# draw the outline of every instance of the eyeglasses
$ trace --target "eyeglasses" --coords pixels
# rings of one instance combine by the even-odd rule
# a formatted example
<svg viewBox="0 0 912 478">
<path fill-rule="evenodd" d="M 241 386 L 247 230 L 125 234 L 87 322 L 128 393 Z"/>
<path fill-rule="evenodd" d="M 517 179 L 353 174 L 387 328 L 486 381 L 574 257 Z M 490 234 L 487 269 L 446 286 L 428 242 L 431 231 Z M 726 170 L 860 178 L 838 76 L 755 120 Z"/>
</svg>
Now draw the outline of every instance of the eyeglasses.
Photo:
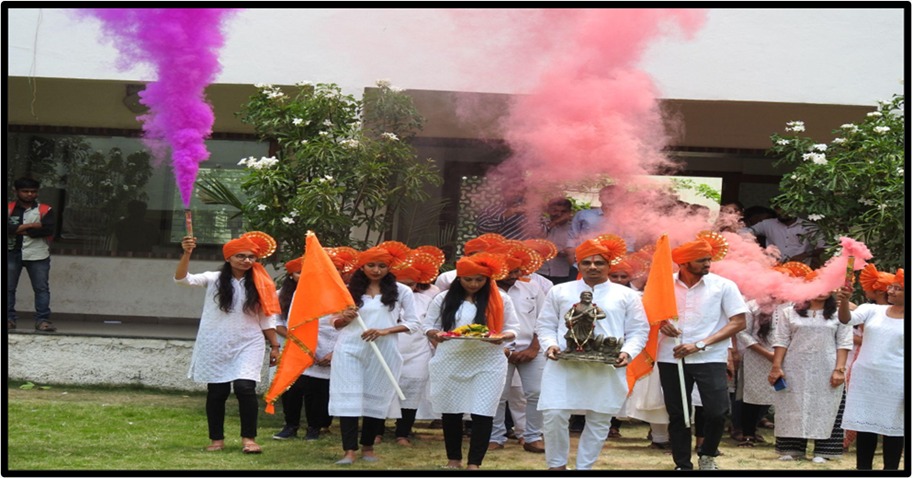
<svg viewBox="0 0 912 478">
<path fill-rule="evenodd" d="M 237 254 L 232 257 L 235 259 L 242 262 L 246 260 L 252 261 L 256 261 L 257 260 L 257 256 L 252 254 L 250 255 L 241 254 Z"/>
</svg>

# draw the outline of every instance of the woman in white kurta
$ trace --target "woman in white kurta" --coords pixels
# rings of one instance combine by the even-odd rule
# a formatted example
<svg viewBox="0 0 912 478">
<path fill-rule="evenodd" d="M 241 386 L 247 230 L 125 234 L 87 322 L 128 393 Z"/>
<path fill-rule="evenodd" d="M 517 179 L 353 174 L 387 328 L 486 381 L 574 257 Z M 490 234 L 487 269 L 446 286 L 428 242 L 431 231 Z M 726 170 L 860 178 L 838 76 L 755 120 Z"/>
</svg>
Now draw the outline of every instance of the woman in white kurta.
<svg viewBox="0 0 912 478">
<path fill-rule="evenodd" d="M 568 330 L 564 314 L 581 301 L 583 292 L 592 294 L 591 302 L 604 312 L 605 317 L 594 321 L 592 336 L 624 338 L 618 365 L 626 366 L 631 358 L 640 353 L 645 345 L 649 329 L 640 295 L 632 289 L 608 280 L 610 252 L 590 239 L 575 250 L 583 279 L 555 285 L 547 295 L 536 325 L 538 339 L 548 358 L 542 376 L 542 390 L 538 406 L 544 413 L 545 456 L 550 469 L 565 469 L 569 458 L 569 418 L 571 414 L 585 414 L 586 422 L 577 450 L 576 469 L 591 469 L 598 457 L 608 433 L 611 417 L 620 411 L 628 395 L 626 369 L 608 364 L 558 360 L 555 353 L 568 349 L 565 337 Z"/>
<path fill-rule="evenodd" d="M 844 395 L 845 365 L 848 352 L 852 347 L 852 329 L 836 320 L 836 299 L 829 293 L 811 299 L 808 303 L 777 309 L 773 318 L 775 322 L 773 336 L 774 358 L 767 380 L 772 386 L 780 377 L 785 380 L 788 388 L 774 392 L 776 450 L 782 460 L 805 457 L 808 439 L 815 440 L 814 455 L 817 462 L 838 457 L 843 453 L 841 419 Z"/>
<path fill-rule="evenodd" d="M 279 344 L 275 330 L 275 320 L 279 310 L 274 284 L 256 260 L 260 245 L 244 237 L 228 242 L 223 248 L 224 264 L 221 270 L 194 274 L 188 274 L 190 256 L 197 243 L 194 238 L 186 237 L 182 240 L 183 253 L 174 276 L 175 282 L 182 285 L 206 288 L 204 304 L 188 375 L 193 381 L 207 384 L 206 408 L 210 442 L 207 451 L 221 451 L 224 447 L 224 422 L 226 401 L 233 387 L 239 408 L 243 453 L 260 453 L 261 449 L 256 442 L 258 406 L 255 388 L 261 377 L 267 341 L 271 344 L 270 364 L 275 365 L 279 351 Z M 254 274 L 266 274 L 266 280 L 255 285 Z"/>
<path fill-rule="evenodd" d="M 745 329 L 736 334 L 740 351 L 742 355 L 742 372 L 741 381 L 742 395 L 741 420 L 743 439 L 739 446 L 752 447 L 758 442 L 757 431 L 758 422 L 772 404 L 774 389 L 767 380 L 773 359 L 772 334 L 774 323 L 771 312 L 764 312 L 759 309 L 757 302 L 752 300 L 747 303 L 750 311 L 745 317 L 746 325 Z"/>
<path fill-rule="evenodd" d="M 336 464 L 345 465 L 355 462 L 359 442 L 362 447 L 361 459 L 371 462 L 378 460 L 373 447 L 376 437 L 382 432 L 384 420 L 390 410 L 399 410 L 395 387 L 368 342 L 374 342 L 397 381 L 403 360 L 398 348 L 398 333 L 411 333 L 419 329 L 412 290 L 397 282 L 390 269 L 395 257 L 380 245 L 362 252 L 358 259 L 359 267 L 352 275 L 347 286 L 359 308 L 344 311 L 333 320 L 333 324 L 340 332 L 333 352 L 330 381 L 329 415 L 339 417 L 344 455 Z M 363 417 L 361 440 L 357 438 L 359 417 Z M 367 329 L 362 329 L 355 319 L 359 314 Z"/>
<path fill-rule="evenodd" d="M 864 345 L 856 358 L 851 382 L 848 388 L 843 425 L 844 429 L 857 431 L 857 470 L 871 470 L 879 434 L 882 438 L 884 470 L 898 469 L 904 443 L 905 409 L 905 390 L 902 378 L 904 373 L 904 328 L 907 317 L 904 311 L 904 277 L 900 278 L 887 289 L 889 305 L 865 304 L 859 306 L 852 312 L 848 312 L 848 291 L 840 291 L 840 320 L 846 320 L 849 325 L 864 324 Z"/>
<path fill-rule="evenodd" d="M 488 448 L 493 420 L 506 381 L 507 363 L 501 344 L 515 339 L 519 325 L 511 298 L 497 287 L 494 280 L 508 272 L 504 257 L 484 253 L 479 253 L 459 260 L 456 265 L 457 277 L 448 290 L 437 295 L 430 304 L 422 328 L 430 339 L 438 344 L 434 355 L 429 364 L 430 378 L 430 399 L 433 411 L 442 414 L 445 445 L 448 459 L 447 468 L 462 468 L 462 419 L 465 412 L 472 415 L 472 432 L 468 454 L 467 469 L 479 469 Z M 445 333 L 464 325 L 474 324 L 486 324 L 493 337 L 485 340 L 460 340 L 447 337 Z"/>
</svg>

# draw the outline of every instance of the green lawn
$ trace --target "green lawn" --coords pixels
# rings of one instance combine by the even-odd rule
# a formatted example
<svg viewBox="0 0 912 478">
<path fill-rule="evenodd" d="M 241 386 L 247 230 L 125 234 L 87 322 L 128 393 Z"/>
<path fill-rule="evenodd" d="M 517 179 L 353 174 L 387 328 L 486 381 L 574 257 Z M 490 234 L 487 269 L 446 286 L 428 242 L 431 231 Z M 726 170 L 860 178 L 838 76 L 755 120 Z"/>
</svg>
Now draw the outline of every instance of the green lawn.
<svg viewBox="0 0 912 478">
<path fill-rule="evenodd" d="M 392 439 L 393 420 L 388 421 L 389 432 L 376 450 L 381 459 L 378 463 L 357 462 L 348 468 L 333 465 L 343 452 L 336 422 L 330 434 L 315 441 L 294 440 L 278 441 L 270 437 L 282 427 L 283 419 L 280 404 L 275 415 L 260 414 L 258 442 L 264 447 L 261 455 L 246 455 L 241 452 L 236 404 L 233 395 L 229 400 L 226 421 L 226 450 L 213 453 L 202 450 L 208 443 L 203 394 L 142 389 L 57 386 L 24 390 L 16 382 L 7 388 L 7 445 L 4 475 L 20 471 L 169 470 L 254 470 L 275 471 L 328 470 L 337 471 L 438 470 L 446 461 L 441 430 L 427 428 L 427 422 L 419 422 L 413 448 L 396 446 Z M 828 470 L 854 470 L 854 450 L 841 460 L 820 464 L 807 461 L 778 462 L 772 446 L 772 431 L 766 431 L 768 442 L 753 448 L 739 448 L 727 437 L 721 447 L 724 454 L 716 460 L 722 470 L 781 470 L 788 473 L 819 473 Z M 645 437 L 649 427 L 641 423 L 623 423 L 621 439 L 608 441 L 595 468 L 602 470 L 673 470 L 671 457 L 658 450 L 649 449 Z M 483 465 L 484 470 L 542 470 L 546 468 L 543 455 L 526 452 L 512 439 L 505 449 L 488 452 Z M 574 436 L 571 448 L 571 468 L 577 440 Z M 882 466 L 877 456 L 874 468 Z"/>
</svg>

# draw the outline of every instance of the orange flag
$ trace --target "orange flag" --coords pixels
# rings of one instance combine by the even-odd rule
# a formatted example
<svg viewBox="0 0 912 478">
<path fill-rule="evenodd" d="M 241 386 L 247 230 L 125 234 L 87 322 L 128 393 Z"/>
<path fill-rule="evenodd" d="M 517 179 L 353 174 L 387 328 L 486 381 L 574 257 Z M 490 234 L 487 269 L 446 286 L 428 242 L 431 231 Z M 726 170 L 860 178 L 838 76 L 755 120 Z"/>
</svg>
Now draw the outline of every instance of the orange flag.
<svg viewBox="0 0 912 478">
<path fill-rule="evenodd" d="M 267 404 L 264 411 L 269 414 L 274 414 L 274 403 L 300 376 L 306 368 L 314 364 L 320 318 L 328 314 L 337 313 L 354 304 L 352 297 L 332 261 L 313 232 L 308 230 L 306 237 L 305 251 L 303 259 L 301 273 L 288 316 L 288 330 L 286 338 L 273 380 L 264 397 Z"/>
<path fill-rule="evenodd" d="M 642 352 L 635 357 L 627 367 L 628 389 L 631 393 L 637 380 L 651 372 L 657 355 L 658 338 L 660 321 L 677 318 L 677 311 L 674 288 L 672 258 L 670 245 L 667 235 L 662 235 L 656 243 L 656 247 L 642 298 L 644 307 L 650 326 L 650 330 L 647 342 Z"/>
</svg>

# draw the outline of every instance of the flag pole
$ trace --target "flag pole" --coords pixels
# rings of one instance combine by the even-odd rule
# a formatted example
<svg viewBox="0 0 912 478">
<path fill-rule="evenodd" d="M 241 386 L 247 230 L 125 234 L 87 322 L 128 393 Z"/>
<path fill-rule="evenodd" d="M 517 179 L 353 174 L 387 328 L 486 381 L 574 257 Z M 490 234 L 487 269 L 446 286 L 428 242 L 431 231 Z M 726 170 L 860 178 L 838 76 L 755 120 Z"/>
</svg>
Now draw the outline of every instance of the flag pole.
<svg viewBox="0 0 912 478">
<path fill-rule="evenodd" d="M 690 421 L 690 407 L 688 404 L 684 375 L 683 364 L 683 358 L 677 359 L 679 381 L 681 390 L 682 404 L 684 415 L 684 424 L 685 428 L 689 428 L 691 426 Z M 675 344 L 679 346 L 682 342 L 681 336 L 679 334 L 675 339 Z"/>
<path fill-rule="evenodd" d="M 405 397 L 397 381 L 388 365 L 383 357 L 381 352 L 378 347 L 373 341 L 368 341 L 369 344 L 373 350 L 379 362 L 383 368 L 387 376 L 394 387 L 400 400 L 405 400 Z M 360 314 L 356 314 L 356 319 L 363 331 L 367 331 L 368 329 Z"/>
</svg>

